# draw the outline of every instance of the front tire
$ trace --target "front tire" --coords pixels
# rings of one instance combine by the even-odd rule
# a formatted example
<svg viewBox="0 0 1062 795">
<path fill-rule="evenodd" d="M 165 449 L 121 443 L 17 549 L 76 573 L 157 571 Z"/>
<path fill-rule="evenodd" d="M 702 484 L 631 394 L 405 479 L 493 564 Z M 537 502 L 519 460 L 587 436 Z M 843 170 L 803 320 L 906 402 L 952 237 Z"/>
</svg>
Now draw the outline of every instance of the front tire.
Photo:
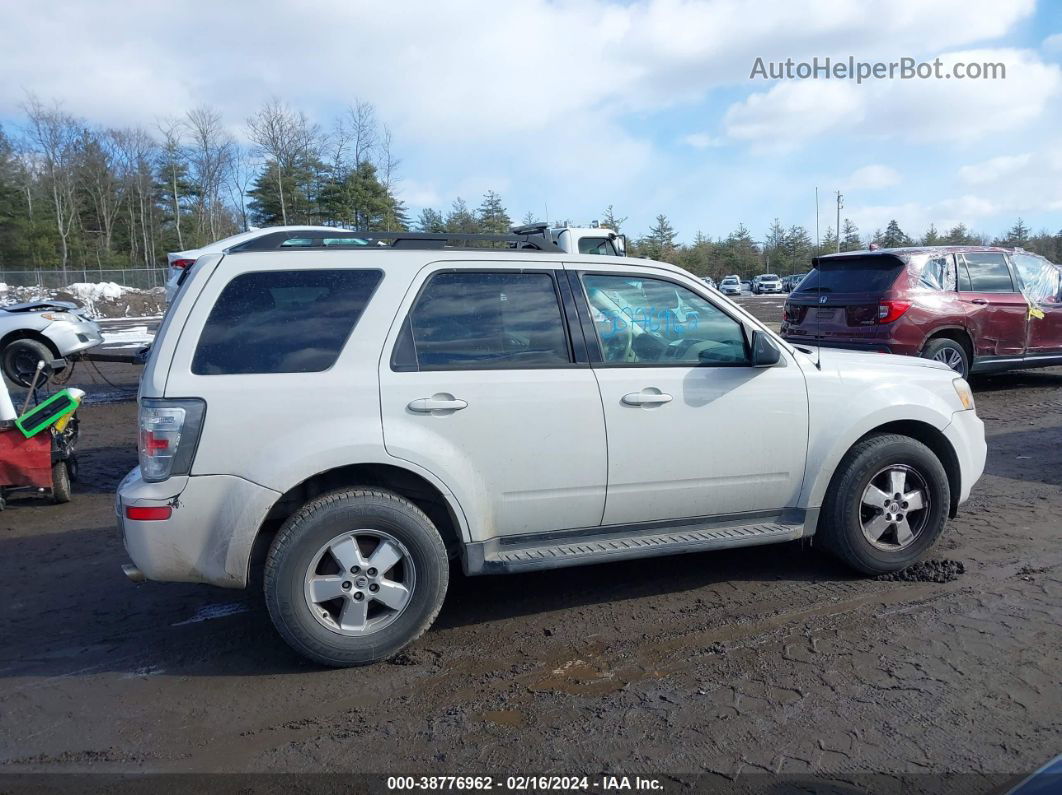
<svg viewBox="0 0 1062 795">
<path fill-rule="evenodd" d="M 936 455 L 925 445 L 909 437 L 893 434 L 879 434 L 860 441 L 844 456 L 829 487 L 818 530 L 822 542 L 830 552 L 856 570 L 871 576 L 901 570 L 917 561 L 932 545 L 944 529 L 950 506 L 950 487 L 946 471 Z"/>
<path fill-rule="evenodd" d="M 29 387 L 36 370 L 39 361 L 50 362 L 56 359 L 49 347 L 38 340 L 24 338 L 12 341 L 4 349 L 1 355 L 3 374 L 15 384 L 22 387 Z M 47 383 L 48 378 L 42 378 L 37 386 Z"/>
<path fill-rule="evenodd" d="M 347 489 L 323 495 L 304 505 L 283 524 L 271 547 L 264 570 L 265 599 L 273 623 L 286 642 L 305 657 L 327 666 L 340 667 L 370 664 L 391 657 L 422 634 L 432 623 L 442 605 L 450 573 L 445 545 L 431 520 L 411 502 L 391 492 L 365 489 Z"/>
</svg>

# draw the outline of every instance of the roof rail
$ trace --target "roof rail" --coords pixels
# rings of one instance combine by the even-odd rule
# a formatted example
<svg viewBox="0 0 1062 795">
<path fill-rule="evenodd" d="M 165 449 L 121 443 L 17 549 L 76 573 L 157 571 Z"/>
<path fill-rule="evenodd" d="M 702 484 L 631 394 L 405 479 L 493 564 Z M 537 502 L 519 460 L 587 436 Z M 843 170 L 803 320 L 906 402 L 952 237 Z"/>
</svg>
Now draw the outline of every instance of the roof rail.
<svg viewBox="0 0 1062 795">
<path fill-rule="evenodd" d="M 377 250 L 381 247 L 396 249 L 441 249 L 448 248 L 482 250 L 488 246 L 453 245 L 473 243 L 503 243 L 505 248 L 548 253 L 562 253 L 561 249 L 547 236 L 540 233 L 529 233 L 502 235 L 442 232 L 436 233 L 415 233 L 399 231 L 356 231 L 337 229 L 333 232 L 324 230 L 282 231 L 266 234 L 227 249 L 227 253 L 326 248 L 338 248 L 348 250 Z"/>
</svg>

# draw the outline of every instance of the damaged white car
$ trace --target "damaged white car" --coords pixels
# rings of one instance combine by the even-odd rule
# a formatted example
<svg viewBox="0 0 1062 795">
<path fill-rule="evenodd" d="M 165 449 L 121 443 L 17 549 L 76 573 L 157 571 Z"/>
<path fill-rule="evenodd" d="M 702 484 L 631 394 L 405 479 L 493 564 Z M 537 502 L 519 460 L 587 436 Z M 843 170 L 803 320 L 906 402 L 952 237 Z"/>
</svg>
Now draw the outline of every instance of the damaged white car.
<svg viewBox="0 0 1062 795">
<path fill-rule="evenodd" d="M 64 301 L 36 301 L 0 307 L 0 363 L 4 376 L 19 386 L 28 386 L 40 360 L 50 363 L 54 372 L 64 369 L 69 359 L 104 342 L 98 325 L 82 313 L 82 309 L 73 303 Z"/>
</svg>

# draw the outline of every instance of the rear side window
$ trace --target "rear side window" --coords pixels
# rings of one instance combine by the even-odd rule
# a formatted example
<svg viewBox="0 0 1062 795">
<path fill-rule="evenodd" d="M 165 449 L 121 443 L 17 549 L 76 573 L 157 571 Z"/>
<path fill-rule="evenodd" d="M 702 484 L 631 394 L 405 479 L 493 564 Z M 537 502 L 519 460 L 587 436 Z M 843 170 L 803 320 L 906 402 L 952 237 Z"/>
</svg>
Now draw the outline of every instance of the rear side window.
<svg viewBox="0 0 1062 795">
<path fill-rule="evenodd" d="M 494 368 L 511 369 L 564 366 L 571 362 L 563 316 L 553 278 L 549 273 L 487 272 L 437 272 L 428 281 L 418 297 L 397 341 L 392 362 L 394 369 L 450 370 Z"/>
<path fill-rule="evenodd" d="M 990 252 L 972 252 L 959 255 L 964 259 L 966 278 L 961 280 L 960 289 L 975 292 L 1008 293 L 1015 291 L 1010 271 L 1003 254 Z"/>
<path fill-rule="evenodd" d="M 610 239 L 606 238 L 586 237 L 579 239 L 578 244 L 579 254 L 605 255 L 616 256 L 617 252 Z"/>
<path fill-rule="evenodd" d="M 821 261 L 803 280 L 798 286 L 797 293 L 883 293 L 892 286 L 904 266 L 902 261 L 890 256 L 870 256 Z"/>
<path fill-rule="evenodd" d="M 951 291 L 956 291 L 956 271 L 950 254 L 944 256 L 927 258 L 921 272 L 920 283 L 924 286 L 934 290 Z"/>
<path fill-rule="evenodd" d="M 192 373 L 201 375 L 320 372 L 332 366 L 382 278 L 380 270 L 343 270 L 254 271 L 236 276 L 224 287 L 208 317 L 193 357 Z"/>
</svg>

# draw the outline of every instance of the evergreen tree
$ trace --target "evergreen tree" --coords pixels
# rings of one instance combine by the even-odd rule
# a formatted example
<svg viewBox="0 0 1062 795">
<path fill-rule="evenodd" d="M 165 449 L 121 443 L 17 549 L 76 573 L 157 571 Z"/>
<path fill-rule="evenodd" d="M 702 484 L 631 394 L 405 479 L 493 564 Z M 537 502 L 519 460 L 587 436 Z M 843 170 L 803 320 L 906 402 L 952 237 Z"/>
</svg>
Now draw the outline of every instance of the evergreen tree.
<svg viewBox="0 0 1062 795">
<path fill-rule="evenodd" d="M 921 241 L 922 245 L 929 246 L 934 246 L 941 245 L 942 239 L 934 224 L 931 223 Z"/>
<path fill-rule="evenodd" d="M 807 230 L 802 226 L 794 225 L 786 232 L 784 246 L 784 256 L 779 264 L 771 266 L 773 272 L 786 274 L 806 271 L 810 266 L 810 259 L 812 255 L 813 243 Z"/>
<path fill-rule="evenodd" d="M 420 213 L 416 224 L 418 232 L 425 233 L 437 233 L 446 231 L 445 220 L 440 212 L 431 208 L 423 208 Z"/>
<path fill-rule="evenodd" d="M 819 245 L 816 250 L 816 255 L 828 254 L 837 251 L 838 237 L 832 226 L 828 227 Z M 798 268 L 797 272 L 801 272 Z"/>
<path fill-rule="evenodd" d="M 948 231 L 943 241 L 947 245 L 972 245 L 976 244 L 976 239 L 964 224 L 960 223 Z"/>
<path fill-rule="evenodd" d="M 445 219 L 445 231 L 450 233 L 469 234 L 476 234 L 481 232 L 479 224 L 475 216 L 468 208 L 464 200 L 459 197 L 452 203 L 451 208 Z"/>
<path fill-rule="evenodd" d="M 860 250 L 862 247 L 862 242 L 859 233 L 858 227 L 849 219 L 845 218 L 842 226 L 840 251 L 849 251 Z"/>
<path fill-rule="evenodd" d="M 501 235 L 508 234 L 513 225 L 502 203 L 500 196 L 492 190 L 487 191 L 477 212 L 477 219 L 483 233 Z"/>
<path fill-rule="evenodd" d="M 895 219 L 891 219 L 887 225 L 881 244 L 884 248 L 896 248 L 911 245 L 911 240 L 901 229 Z"/>
<path fill-rule="evenodd" d="M 609 204 L 603 213 L 601 224 L 602 227 L 609 228 L 619 234 L 621 230 L 621 225 L 627 221 L 628 217 L 617 218 L 613 209 L 613 205 Z"/>
<path fill-rule="evenodd" d="M 649 234 L 641 241 L 640 250 L 650 258 L 665 261 L 674 255 L 676 247 L 676 233 L 665 214 L 659 214 L 656 219 L 656 224 L 650 228 Z"/>
<path fill-rule="evenodd" d="M 995 241 L 997 245 L 1009 247 L 1018 247 L 1027 248 L 1029 243 L 1030 234 L 1030 230 L 1025 224 L 1022 218 L 1019 217 L 1014 225 L 1008 231 L 1004 237 Z"/>
</svg>

